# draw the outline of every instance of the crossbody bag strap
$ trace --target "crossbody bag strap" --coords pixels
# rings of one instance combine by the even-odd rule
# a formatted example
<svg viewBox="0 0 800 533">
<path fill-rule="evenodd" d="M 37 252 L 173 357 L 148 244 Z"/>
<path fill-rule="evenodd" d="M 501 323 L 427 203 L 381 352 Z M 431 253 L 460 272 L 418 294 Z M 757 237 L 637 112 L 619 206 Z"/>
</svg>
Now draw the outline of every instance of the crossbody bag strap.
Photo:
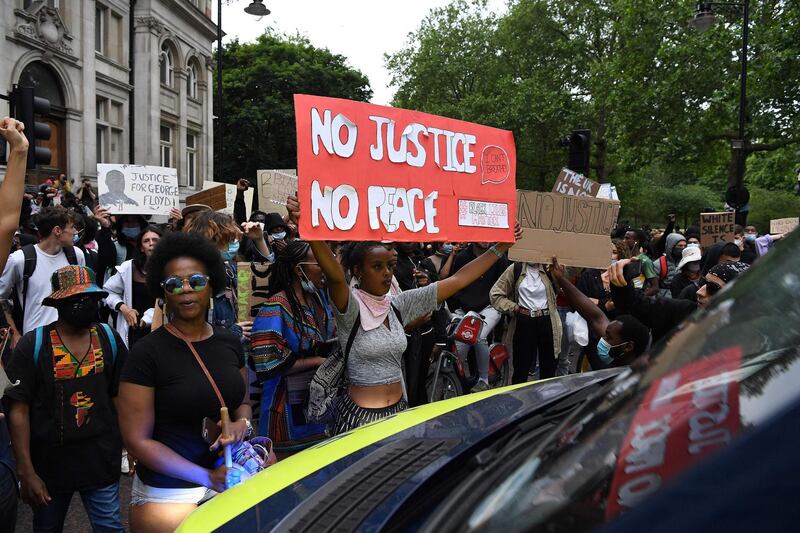
<svg viewBox="0 0 800 533">
<path fill-rule="evenodd" d="M 180 339 L 188 346 L 212 387 L 222 407 L 226 407 L 226 405 L 219 389 L 207 368 L 192 344 L 172 323 L 165 325 L 165 327 L 171 334 Z"/>
</svg>

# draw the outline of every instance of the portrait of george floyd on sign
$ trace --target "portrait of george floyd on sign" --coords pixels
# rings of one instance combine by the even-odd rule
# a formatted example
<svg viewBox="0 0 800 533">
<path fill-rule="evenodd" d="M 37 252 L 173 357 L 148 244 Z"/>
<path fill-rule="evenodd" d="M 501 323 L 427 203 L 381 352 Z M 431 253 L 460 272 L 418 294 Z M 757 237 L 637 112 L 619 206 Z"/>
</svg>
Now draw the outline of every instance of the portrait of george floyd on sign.
<svg viewBox="0 0 800 533">
<path fill-rule="evenodd" d="M 611 247 L 610 235 L 616 223 L 620 206 L 619 201 L 587 197 L 519 190 L 517 194 L 518 221 L 523 229 L 523 236 L 509 252 L 509 260 L 549 264 L 553 256 L 557 257 L 561 265 L 604 269 L 609 266 Z"/>
<path fill-rule="evenodd" d="M 329 240 L 454 241 L 513 242 L 516 207 L 516 155 L 513 134 L 508 131 L 418 112 L 340 99 L 295 94 L 298 165 L 298 192 L 303 211 L 299 229 L 304 238 Z"/>
<path fill-rule="evenodd" d="M 701 232 L 700 245 L 704 248 L 711 246 L 719 241 L 733 242 L 735 230 L 735 212 L 731 211 L 730 212 L 700 213 L 700 222 Z"/>
<path fill-rule="evenodd" d="M 99 203 L 111 214 L 169 215 L 172 208 L 179 208 L 179 189 L 177 172 L 175 168 L 120 164 L 97 164 Z"/>
</svg>

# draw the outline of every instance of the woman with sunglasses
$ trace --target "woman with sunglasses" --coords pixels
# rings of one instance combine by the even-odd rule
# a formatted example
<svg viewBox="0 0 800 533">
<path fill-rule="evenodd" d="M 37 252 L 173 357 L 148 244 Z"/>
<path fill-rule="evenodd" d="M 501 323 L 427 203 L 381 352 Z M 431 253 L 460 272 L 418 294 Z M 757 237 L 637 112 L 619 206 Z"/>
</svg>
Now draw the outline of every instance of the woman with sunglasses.
<svg viewBox="0 0 800 533">
<path fill-rule="evenodd" d="M 162 235 L 162 231 L 154 226 L 147 226 L 137 239 L 134 259 L 126 261 L 116 268 L 116 272 L 104 283 L 104 288 L 109 294 L 105 301 L 108 308 L 117 312 L 115 327 L 129 349 L 140 339 L 149 333 L 152 322 L 156 298 L 148 292 L 145 281 L 146 264 Z"/>
<path fill-rule="evenodd" d="M 252 432 L 251 420 L 252 414 L 246 392 L 246 371 L 243 351 L 238 337 L 223 328 L 213 326 L 207 321 L 212 295 L 224 289 L 226 281 L 225 267 L 217 246 L 197 234 L 170 233 L 160 240 L 147 264 L 146 283 L 151 293 L 165 298 L 170 323 L 142 339 L 133 348 L 122 373 L 119 397 L 119 415 L 122 437 L 128 452 L 139 461 L 132 489 L 130 519 L 132 531 L 173 531 L 198 504 L 229 486 L 226 467 L 218 465 L 221 446 L 239 443 Z M 202 434 L 205 419 L 220 420 L 221 397 L 230 412 L 229 436 L 219 436 L 209 447 Z"/>
<path fill-rule="evenodd" d="M 308 423 L 305 416 L 308 400 L 309 384 L 316 370 L 329 354 L 332 346 L 338 345 L 335 338 L 335 322 L 324 287 L 323 275 L 309 244 L 303 241 L 292 241 L 276 256 L 269 283 L 269 296 L 254 321 L 251 338 L 251 354 L 249 363 L 262 387 L 258 426 L 260 435 L 270 436 L 278 453 L 294 453 L 325 437 L 325 425 Z"/>
</svg>

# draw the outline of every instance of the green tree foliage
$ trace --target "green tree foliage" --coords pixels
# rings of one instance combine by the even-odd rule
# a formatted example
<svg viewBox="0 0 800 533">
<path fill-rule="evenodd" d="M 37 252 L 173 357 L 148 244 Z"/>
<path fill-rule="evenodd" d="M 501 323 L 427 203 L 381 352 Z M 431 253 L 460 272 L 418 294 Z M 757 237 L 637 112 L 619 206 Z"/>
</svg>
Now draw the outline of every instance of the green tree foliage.
<svg viewBox="0 0 800 533">
<path fill-rule="evenodd" d="M 253 180 L 259 168 L 296 168 L 296 140 L 293 95 L 300 93 L 367 101 L 372 95 L 368 80 L 362 73 L 348 66 L 345 57 L 312 46 L 305 38 L 298 36 L 281 36 L 267 32 L 251 43 L 230 42 L 223 47 L 224 116 L 222 123 L 224 150 L 223 177 L 227 181 L 243 177 Z M 219 152 L 215 150 L 215 167 L 218 163 Z M 220 108 L 215 100 L 215 110 Z"/>
<path fill-rule="evenodd" d="M 455 0 L 448 7 L 432 10 L 403 50 L 386 58 L 397 90 L 394 104 L 513 130 L 518 147 L 518 186 L 548 191 L 566 160 L 566 152 L 555 141 L 578 126 L 593 130 L 592 178 L 617 184 L 623 203 L 623 217 L 657 223 L 670 211 L 693 220 L 703 207 L 721 208 L 729 174 L 734 170 L 730 141 L 735 135 L 738 112 L 742 14 L 732 7 L 717 13 L 720 23 L 702 35 L 687 26 L 696 4 L 693 0 L 595 0 L 583 2 L 560 2 L 556 0 L 510 0 L 507 13 L 501 16 L 487 12 L 486 4 Z M 751 2 L 751 39 L 748 94 L 749 183 L 788 198 L 794 179 L 793 169 L 800 164 L 800 38 L 800 3 L 775 0 L 768 2 Z"/>
</svg>

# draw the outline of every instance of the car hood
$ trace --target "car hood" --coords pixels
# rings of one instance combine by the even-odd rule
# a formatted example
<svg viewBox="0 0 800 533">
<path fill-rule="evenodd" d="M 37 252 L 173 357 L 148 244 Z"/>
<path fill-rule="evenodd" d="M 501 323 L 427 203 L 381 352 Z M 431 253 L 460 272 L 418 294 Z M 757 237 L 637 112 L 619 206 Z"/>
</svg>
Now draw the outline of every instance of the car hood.
<svg viewBox="0 0 800 533">
<path fill-rule="evenodd" d="M 361 482 L 361 491 L 372 495 L 372 502 L 361 506 L 360 523 L 372 516 L 388 517 L 413 489 L 457 456 L 487 437 L 547 403 L 620 373 L 623 369 L 610 369 L 496 389 L 438 402 L 405 411 L 345 434 L 339 435 L 281 461 L 243 483 L 219 495 L 193 512 L 181 525 L 178 532 L 271 530 L 283 521 L 294 521 L 319 510 L 341 507 L 342 501 L 324 505 L 325 501 L 346 498 L 350 489 Z M 388 479 L 374 474 L 393 461 L 393 474 Z M 314 520 L 330 521 L 324 514 Z"/>
</svg>

